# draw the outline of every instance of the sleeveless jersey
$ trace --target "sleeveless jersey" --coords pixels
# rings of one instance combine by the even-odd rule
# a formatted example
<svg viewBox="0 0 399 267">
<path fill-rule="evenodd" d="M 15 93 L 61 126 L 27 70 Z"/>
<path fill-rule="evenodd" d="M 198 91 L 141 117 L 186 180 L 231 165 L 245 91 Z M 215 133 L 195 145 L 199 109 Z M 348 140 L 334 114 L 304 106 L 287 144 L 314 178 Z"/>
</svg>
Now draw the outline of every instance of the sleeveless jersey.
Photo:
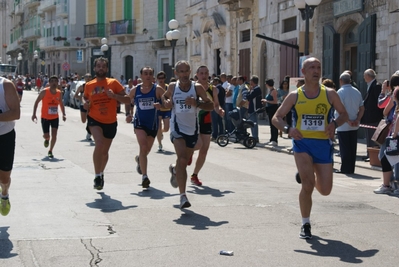
<svg viewBox="0 0 399 267">
<path fill-rule="evenodd" d="M 189 91 L 185 92 L 180 89 L 180 85 L 179 81 L 177 81 L 172 97 L 173 105 L 171 119 L 171 131 L 175 131 L 181 133 L 192 136 L 198 134 L 197 110 L 196 106 L 186 105 L 184 100 L 188 97 L 193 97 L 197 100 L 197 95 L 194 82 L 192 82 Z"/>
<path fill-rule="evenodd" d="M 199 123 L 202 124 L 209 124 L 212 122 L 211 119 L 211 113 L 210 111 L 206 111 L 201 109 L 199 109 L 198 113 Z M 206 90 L 207 96 L 209 99 L 213 100 L 213 90 L 214 86 L 213 85 L 209 85 L 208 89 Z"/>
<path fill-rule="evenodd" d="M 134 101 L 136 108 L 136 110 L 133 123 L 135 127 L 138 126 L 143 126 L 151 130 L 157 130 L 158 126 L 157 111 L 153 104 L 157 102 L 156 95 L 156 85 L 153 85 L 150 91 L 145 94 L 141 92 L 141 83 L 136 89 Z"/>
<path fill-rule="evenodd" d="M 319 94 L 314 98 L 308 98 L 303 90 L 303 86 L 297 89 L 297 99 L 295 104 L 293 108 L 293 126 L 299 130 L 302 134 L 304 138 L 323 139 L 329 139 L 325 133 L 325 129 L 329 122 L 333 119 L 333 115 L 332 106 L 328 98 L 327 93 L 326 87 L 324 85 L 320 85 Z"/>
<path fill-rule="evenodd" d="M 172 109 L 166 109 L 161 107 L 160 110 L 161 111 L 169 111 Z M 166 92 L 168 88 L 168 84 L 166 84 L 166 88 L 165 90 Z"/>
<path fill-rule="evenodd" d="M 58 106 L 62 100 L 61 99 L 61 91 L 58 89 L 56 89 L 56 93 L 52 94 L 49 87 L 44 89 L 45 93 L 45 94 L 42 100 L 41 118 L 43 118 L 49 120 L 56 119 L 59 117 L 58 112 Z"/>
<path fill-rule="evenodd" d="M 3 113 L 10 110 L 5 100 L 5 92 L 4 88 L 3 83 L 5 79 L 2 77 L 0 77 L 0 112 Z M 15 121 L 0 121 L 0 135 L 3 135 L 10 132 L 10 131 L 14 129 L 15 123 Z"/>
</svg>

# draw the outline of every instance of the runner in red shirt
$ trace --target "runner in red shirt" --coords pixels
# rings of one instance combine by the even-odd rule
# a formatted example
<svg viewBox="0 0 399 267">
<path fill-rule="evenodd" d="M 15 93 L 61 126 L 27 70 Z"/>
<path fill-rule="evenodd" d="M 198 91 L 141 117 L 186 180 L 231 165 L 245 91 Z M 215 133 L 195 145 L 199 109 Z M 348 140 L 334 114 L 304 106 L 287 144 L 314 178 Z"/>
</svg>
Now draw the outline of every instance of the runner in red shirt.
<svg viewBox="0 0 399 267">
<path fill-rule="evenodd" d="M 17 92 L 21 103 L 22 99 L 23 91 L 25 85 L 24 82 L 23 82 L 21 77 L 18 77 L 16 84 L 16 86 Z"/>
</svg>

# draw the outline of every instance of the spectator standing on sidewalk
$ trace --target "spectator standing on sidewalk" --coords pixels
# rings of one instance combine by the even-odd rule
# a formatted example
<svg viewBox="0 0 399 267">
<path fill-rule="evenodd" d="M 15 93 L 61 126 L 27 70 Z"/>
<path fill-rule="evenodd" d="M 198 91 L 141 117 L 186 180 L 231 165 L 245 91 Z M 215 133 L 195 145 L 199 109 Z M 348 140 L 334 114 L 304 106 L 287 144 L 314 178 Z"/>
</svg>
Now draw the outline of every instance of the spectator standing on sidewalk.
<svg viewBox="0 0 399 267">
<path fill-rule="evenodd" d="M 16 120 L 20 119 L 20 100 L 13 82 L 0 76 L 0 146 L 2 150 L 0 154 L 0 215 L 7 216 L 11 208 L 9 197 L 9 191 L 11 180 L 11 173 L 13 168 L 15 148 L 16 134 L 14 129 Z"/>
<path fill-rule="evenodd" d="M 399 131 L 397 128 L 399 126 L 398 119 L 399 107 L 398 109 L 399 89 L 395 89 L 393 93 L 391 88 L 398 88 L 399 84 L 399 73 L 397 70 L 392 76 L 389 85 L 385 80 L 382 85 L 382 90 L 380 95 L 379 106 L 380 108 L 384 108 L 383 114 L 386 119 L 386 121 L 392 123 L 390 127 L 390 133 L 387 135 L 393 135 Z M 388 194 L 392 193 L 399 196 L 399 189 L 394 190 L 390 182 L 399 176 L 399 163 L 395 164 L 392 169 L 392 164 L 388 160 L 385 154 L 386 145 L 383 143 L 380 148 L 380 151 L 378 156 L 382 166 L 382 176 L 383 182 L 381 186 L 373 191 L 374 193 L 379 194 Z M 387 104 L 387 99 L 389 101 Z"/>
<path fill-rule="evenodd" d="M 262 101 L 261 103 L 262 96 L 262 92 L 259 86 L 259 80 L 258 76 L 254 75 L 253 75 L 250 80 L 250 90 L 247 96 L 247 99 L 249 103 L 248 108 L 248 113 L 250 114 L 249 119 L 253 121 L 255 123 L 254 125 L 251 129 L 252 135 L 255 139 L 258 144 L 259 141 L 259 134 L 258 117 L 258 113 L 255 113 L 256 110 L 262 107 Z"/>
<path fill-rule="evenodd" d="M 328 196 L 332 190 L 333 180 L 333 148 L 331 139 L 333 139 L 336 128 L 345 123 L 348 119 L 348 115 L 337 93 L 334 89 L 327 88 L 319 82 L 321 75 L 321 63 L 317 58 L 311 57 L 304 61 L 301 70 L 305 78 L 305 85 L 290 93 L 277 111 L 272 121 L 275 126 L 292 136 L 294 156 L 300 179 L 302 186 L 299 196 L 299 203 L 302 220 L 301 232 L 299 237 L 303 239 L 312 239 L 310 217 L 312 205 L 312 194 L 315 187 L 322 195 Z M 292 127 L 284 122 L 283 118 L 293 107 L 293 125 Z M 340 115 L 333 120 L 332 107 Z"/>
<path fill-rule="evenodd" d="M 361 120 L 361 124 L 369 126 L 376 127 L 379 123 L 383 117 L 383 110 L 378 107 L 378 102 L 379 96 L 381 92 L 381 84 L 376 81 L 376 75 L 375 71 L 371 69 L 367 69 L 364 73 L 364 79 L 367 84 L 367 91 L 364 100 L 364 107 L 365 109 L 364 114 Z M 367 147 L 373 147 L 374 143 L 371 139 L 375 131 L 375 128 L 365 128 L 365 132 L 366 140 Z M 367 151 L 367 155 L 364 159 L 367 163 L 370 159 Z"/>
<path fill-rule="evenodd" d="M 345 72 L 340 75 L 340 82 L 341 88 L 337 92 L 349 116 L 349 120 L 336 129 L 338 137 L 341 160 L 341 167 L 339 173 L 348 174 L 353 174 L 355 170 L 356 157 L 357 153 L 357 137 L 359 125 L 364 112 L 363 100 L 360 92 L 350 84 L 351 80 L 349 73 Z M 335 116 L 337 117 L 339 113 L 335 112 Z"/>
<path fill-rule="evenodd" d="M 212 129 L 212 136 L 211 140 L 216 142 L 217 137 L 220 135 L 224 134 L 224 127 L 223 118 L 220 114 L 219 110 L 219 106 L 220 108 L 224 107 L 225 103 L 225 90 L 222 86 L 222 84 L 221 80 L 217 77 L 215 77 L 212 82 L 213 82 L 213 89 L 216 93 L 216 95 L 218 99 L 218 108 L 211 111 Z"/>
<path fill-rule="evenodd" d="M 233 94 L 236 82 L 236 80 L 235 78 L 234 80 L 232 75 L 227 75 L 227 80 L 228 84 L 227 88 L 225 88 L 226 93 L 225 98 L 225 107 L 224 105 L 225 115 L 224 119 L 225 123 L 225 129 L 229 132 L 233 131 L 234 127 L 231 121 L 229 116 L 229 112 L 233 110 Z"/>
<path fill-rule="evenodd" d="M 266 111 L 268 115 L 270 127 L 270 131 L 271 135 L 270 140 L 266 145 L 278 146 L 278 128 L 272 123 L 272 119 L 276 112 L 278 108 L 278 102 L 277 91 L 274 86 L 274 80 L 272 79 L 267 79 L 265 82 L 268 93 L 265 98 L 266 99 L 261 99 L 262 103 L 266 104 Z"/>
</svg>

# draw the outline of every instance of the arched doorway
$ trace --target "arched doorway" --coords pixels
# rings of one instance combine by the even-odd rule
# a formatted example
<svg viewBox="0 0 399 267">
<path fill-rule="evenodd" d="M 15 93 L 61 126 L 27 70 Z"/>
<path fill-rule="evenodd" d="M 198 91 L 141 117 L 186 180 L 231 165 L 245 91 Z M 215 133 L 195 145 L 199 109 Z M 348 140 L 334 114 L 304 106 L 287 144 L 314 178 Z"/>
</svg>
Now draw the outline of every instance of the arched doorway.
<svg viewBox="0 0 399 267">
<path fill-rule="evenodd" d="M 129 55 L 125 57 L 125 76 L 124 74 L 126 81 L 127 81 L 134 78 L 133 69 L 133 57 Z"/>
<path fill-rule="evenodd" d="M 344 70 L 350 70 L 352 73 L 352 79 L 357 83 L 358 83 L 357 79 L 358 69 L 357 64 L 358 42 L 358 24 L 354 24 L 345 32 L 343 40 L 343 58 Z"/>
</svg>

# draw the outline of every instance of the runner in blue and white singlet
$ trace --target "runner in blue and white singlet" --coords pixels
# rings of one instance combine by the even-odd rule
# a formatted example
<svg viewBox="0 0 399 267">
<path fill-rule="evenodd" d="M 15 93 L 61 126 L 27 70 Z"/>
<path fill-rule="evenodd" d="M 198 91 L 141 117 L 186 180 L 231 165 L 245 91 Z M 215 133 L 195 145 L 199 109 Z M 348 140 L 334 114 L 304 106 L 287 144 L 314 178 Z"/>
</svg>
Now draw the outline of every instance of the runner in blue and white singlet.
<svg viewBox="0 0 399 267">
<path fill-rule="evenodd" d="M 174 92 L 172 97 L 173 105 L 171 119 L 171 132 L 175 131 L 180 134 L 184 134 L 190 136 L 198 134 L 198 119 L 197 114 L 198 110 L 196 106 L 189 105 L 185 103 L 187 97 L 194 97 L 196 100 L 197 98 L 196 90 L 193 81 L 189 90 L 185 92 L 180 89 L 180 83 L 181 82 L 177 81 Z"/>
</svg>

